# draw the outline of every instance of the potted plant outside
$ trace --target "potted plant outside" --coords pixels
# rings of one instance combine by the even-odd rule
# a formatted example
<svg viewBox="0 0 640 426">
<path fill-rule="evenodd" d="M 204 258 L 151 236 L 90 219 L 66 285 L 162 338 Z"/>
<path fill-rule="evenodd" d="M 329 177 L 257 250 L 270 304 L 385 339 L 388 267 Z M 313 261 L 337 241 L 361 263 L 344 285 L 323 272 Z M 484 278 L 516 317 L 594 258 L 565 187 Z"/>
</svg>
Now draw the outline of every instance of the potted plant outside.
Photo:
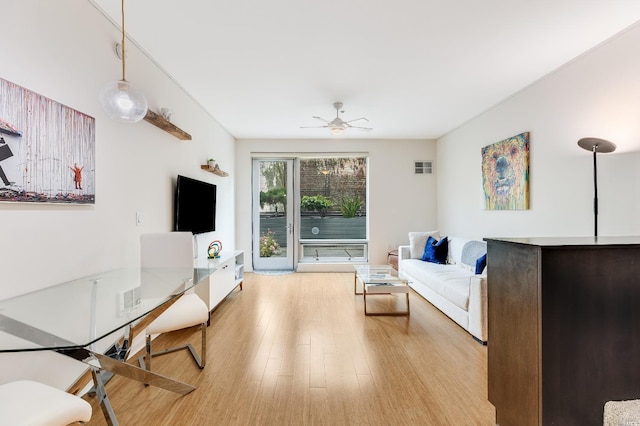
<svg viewBox="0 0 640 426">
<path fill-rule="evenodd" d="M 363 203 L 356 195 L 351 197 L 342 197 L 340 204 L 340 209 L 341 213 L 344 218 L 352 218 L 359 214 Z"/>
<path fill-rule="evenodd" d="M 320 214 L 323 218 L 325 215 L 327 210 L 331 208 L 333 204 L 330 199 L 322 195 L 319 194 L 314 196 L 306 196 L 301 197 L 300 208 L 304 211 L 315 211 L 320 212 Z"/>
</svg>

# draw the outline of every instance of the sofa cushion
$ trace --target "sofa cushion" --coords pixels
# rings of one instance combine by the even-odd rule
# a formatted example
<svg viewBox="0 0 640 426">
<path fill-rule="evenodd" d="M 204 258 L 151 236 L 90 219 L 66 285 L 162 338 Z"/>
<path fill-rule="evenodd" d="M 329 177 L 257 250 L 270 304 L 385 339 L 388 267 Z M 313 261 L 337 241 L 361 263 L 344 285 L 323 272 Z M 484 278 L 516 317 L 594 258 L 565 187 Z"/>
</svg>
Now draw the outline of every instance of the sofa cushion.
<svg viewBox="0 0 640 426">
<path fill-rule="evenodd" d="M 449 253 L 448 254 L 448 264 L 461 264 L 462 250 L 465 244 L 470 241 L 469 239 L 453 236 L 448 236 Z"/>
<path fill-rule="evenodd" d="M 466 311 L 468 311 L 470 279 L 473 273 L 457 266 L 423 262 L 418 259 L 408 259 L 402 261 L 402 265 L 403 273 L 408 275 L 416 281 L 429 288 L 448 300 L 455 305 Z"/>
<path fill-rule="evenodd" d="M 431 236 L 437 239 L 441 238 L 439 237 L 439 231 L 428 231 L 424 232 L 409 232 L 410 256 L 413 259 L 420 259 L 423 255 L 427 240 Z"/>
<path fill-rule="evenodd" d="M 475 272 L 477 260 L 487 253 L 487 249 L 486 242 L 472 240 L 465 243 L 462 249 L 461 256 L 461 263 L 467 266 L 471 271 Z"/>
<path fill-rule="evenodd" d="M 486 266 L 486 259 L 487 255 L 486 253 L 480 257 L 476 260 L 475 274 L 482 274 Z"/>
<path fill-rule="evenodd" d="M 427 240 L 421 260 L 423 261 L 440 264 L 447 264 L 448 245 L 447 237 L 442 237 L 439 241 L 434 238 L 431 235 Z"/>
</svg>

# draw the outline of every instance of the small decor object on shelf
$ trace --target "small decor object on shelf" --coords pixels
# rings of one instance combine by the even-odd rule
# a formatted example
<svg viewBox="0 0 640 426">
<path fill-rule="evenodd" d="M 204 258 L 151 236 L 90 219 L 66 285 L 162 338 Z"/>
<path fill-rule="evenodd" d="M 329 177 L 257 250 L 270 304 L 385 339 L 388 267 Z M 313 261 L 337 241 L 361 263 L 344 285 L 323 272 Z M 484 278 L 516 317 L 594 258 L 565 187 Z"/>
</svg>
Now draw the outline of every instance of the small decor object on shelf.
<svg viewBox="0 0 640 426">
<path fill-rule="evenodd" d="M 168 108 L 161 108 L 160 111 L 160 115 L 166 120 L 170 122 L 171 120 L 172 111 Z"/>
<path fill-rule="evenodd" d="M 209 245 L 208 252 L 208 258 L 211 259 L 216 258 L 220 258 L 220 253 L 222 249 L 222 245 L 221 241 L 217 240 L 215 240 Z"/>
<path fill-rule="evenodd" d="M 216 159 L 210 158 L 207 163 L 208 166 L 210 170 L 214 170 L 218 168 L 218 166 L 215 160 Z"/>
</svg>

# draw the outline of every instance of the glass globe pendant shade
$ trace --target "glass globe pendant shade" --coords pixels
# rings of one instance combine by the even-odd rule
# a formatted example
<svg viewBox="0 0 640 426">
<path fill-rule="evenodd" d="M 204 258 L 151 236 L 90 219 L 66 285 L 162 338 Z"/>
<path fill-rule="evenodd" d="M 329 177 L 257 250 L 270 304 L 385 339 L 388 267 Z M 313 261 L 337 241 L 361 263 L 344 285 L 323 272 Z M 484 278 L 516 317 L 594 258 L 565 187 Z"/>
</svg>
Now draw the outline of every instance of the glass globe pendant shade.
<svg viewBox="0 0 640 426">
<path fill-rule="evenodd" d="M 126 80 L 119 80 L 110 82 L 104 85 L 99 94 L 99 102 L 102 108 L 111 119 L 123 122 L 128 122 L 133 123 L 138 122 L 144 118 L 148 109 L 148 103 L 143 93 Z"/>
<path fill-rule="evenodd" d="M 338 136 L 343 134 L 345 129 L 342 127 L 336 127 L 338 126 L 331 128 L 331 134 L 335 136 Z"/>
</svg>

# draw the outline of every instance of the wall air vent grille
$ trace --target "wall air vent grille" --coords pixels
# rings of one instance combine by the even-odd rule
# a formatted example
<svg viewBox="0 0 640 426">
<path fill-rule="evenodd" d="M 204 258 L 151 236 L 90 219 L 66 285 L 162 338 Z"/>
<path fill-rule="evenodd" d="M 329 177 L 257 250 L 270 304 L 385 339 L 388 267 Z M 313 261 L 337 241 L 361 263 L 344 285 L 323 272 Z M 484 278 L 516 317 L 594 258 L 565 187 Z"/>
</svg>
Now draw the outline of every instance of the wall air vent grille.
<svg viewBox="0 0 640 426">
<path fill-rule="evenodd" d="M 415 161 L 414 164 L 414 173 L 417 174 L 432 174 L 433 172 L 433 162 L 431 161 Z"/>
</svg>

